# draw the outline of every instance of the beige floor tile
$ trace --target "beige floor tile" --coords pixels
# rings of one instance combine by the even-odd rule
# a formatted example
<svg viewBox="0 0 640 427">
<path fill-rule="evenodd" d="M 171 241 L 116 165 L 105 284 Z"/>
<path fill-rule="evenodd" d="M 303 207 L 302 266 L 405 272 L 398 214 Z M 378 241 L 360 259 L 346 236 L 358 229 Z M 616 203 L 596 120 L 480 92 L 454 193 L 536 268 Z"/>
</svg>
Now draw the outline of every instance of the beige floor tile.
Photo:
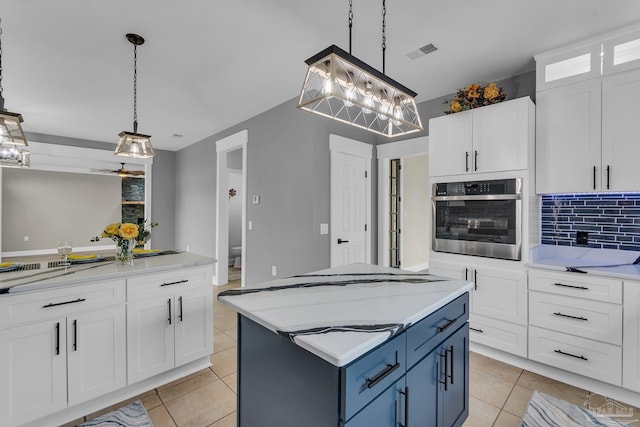
<svg viewBox="0 0 640 427">
<path fill-rule="evenodd" d="M 148 411 L 149 418 L 153 424 L 154 427 L 175 427 L 176 425 L 174 421 L 169 413 L 165 407 L 166 406 L 161 405 Z"/>
<path fill-rule="evenodd" d="M 470 352 L 470 367 L 486 373 L 492 375 L 496 376 L 511 384 L 515 384 L 523 371 L 522 369 L 473 352 Z"/>
<path fill-rule="evenodd" d="M 216 375 L 221 378 L 236 372 L 237 370 L 237 347 L 232 347 L 232 348 L 213 354 L 210 358 L 212 364 L 211 368 Z"/>
<path fill-rule="evenodd" d="M 158 392 L 165 389 L 173 387 L 176 385 L 193 378 L 198 376 L 199 375 L 203 372 L 207 370 L 208 369 L 204 369 L 188 375 L 177 379 L 173 381 L 163 385 L 162 385 L 156 388 Z"/>
<path fill-rule="evenodd" d="M 236 327 L 223 331 L 224 333 L 237 342 L 237 337 L 238 333 L 237 331 L 237 327 Z"/>
<path fill-rule="evenodd" d="M 163 402 L 166 403 L 172 400 L 189 393 L 211 382 L 218 380 L 217 376 L 209 369 L 201 371 L 195 376 L 185 381 L 168 388 L 163 389 L 158 391 L 158 394 Z"/>
<path fill-rule="evenodd" d="M 473 397 L 469 397 L 469 404 L 470 409 L 468 419 L 464 422 L 463 427 L 491 427 L 500 412 L 500 409 Z"/>
<path fill-rule="evenodd" d="M 214 314 L 214 327 L 220 330 L 224 331 L 238 327 L 237 326 L 237 315 L 234 313 L 229 313 L 227 314 Z"/>
<path fill-rule="evenodd" d="M 509 396 L 503 408 L 506 411 L 510 413 L 515 416 L 521 417 L 523 415 L 533 391 L 530 389 L 523 387 L 519 385 L 516 385 Z"/>
<path fill-rule="evenodd" d="M 77 419 L 68 423 L 64 424 L 58 427 L 74 427 L 81 423 L 82 423 L 86 420 L 85 419 L 84 417 Z"/>
<path fill-rule="evenodd" d="M 222 378 L 223 381 L 233 392 L 237 394 L 237 373 L 233 373 L 233 374 L 226 376 Z"/>
<path fill-rule="evenodd" d="M 502 408 L 513 387 L 513 384 L 507 382 L 500 378 L 475 369 L 470 369 L 470 375 L 469 394 L 473 397 L 485 402 L 495 407 Z"/>
<path fill-rule="evenodd" d="M 524 387 L 551 395 L 582 407 L 588 395 L 588 391 L 576 387 L 524 370 L 517 384 Z"/>
<path fill-rule="evenodd" d="M 210 427 L 236 427 L 237 423 L 237 414 L 238 413 L 234 412 L 233 413 L 214 423 L 209 426 Z"/>
<path fill-rule="evenodd" d="M 501 411 L 492 427 L 519 427 L 520 425 L 521 418 L 504 411 Z"/>
<path fill-rule="evenodd" d="M 214 353 L 225 350 L 232 347 L 236 346 L 237 344 L 236 340 L 235 340 L 225 333 L 220 330 L 216 330 L 214 333 Z"/>
<path fill-rule="evenodd" d="M 223 418 L 236 410 L 236 396 L 221 380 L 217 380 L 187 394 L 171 401 L 166 404 L 167 409 L 178 426 L 187 426 L 192 427 L 207 426 Z"/>
<path fill-rule="evenodd" d="M 141 401 L 143 405 L 147 411 L 163 404 L 158 394 L 154 390 L 152 395 L 149 395 L 142 398 Z"/>
</svg>

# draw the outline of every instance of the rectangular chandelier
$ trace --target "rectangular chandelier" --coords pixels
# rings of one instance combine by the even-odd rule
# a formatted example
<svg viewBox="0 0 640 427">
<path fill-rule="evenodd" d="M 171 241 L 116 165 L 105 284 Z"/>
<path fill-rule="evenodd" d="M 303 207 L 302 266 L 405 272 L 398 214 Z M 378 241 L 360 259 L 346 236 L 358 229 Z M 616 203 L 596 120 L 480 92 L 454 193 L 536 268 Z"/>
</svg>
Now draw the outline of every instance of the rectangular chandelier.
<svg viewBox="0 0 640 427">
<path fill-rule="evenodd" d="M 27 140 L 21 125 L 22 117 L 19 113 L 13 113 L 3 109 L 3 101 L 0 94 L 0 166 L 19 167 L 25 168 L 30 166 L 30 153 L 25 147 L 29 146 Z"/>
<path fill-rule="evenodd" d="M 414 98 L 417 94 L 360 60 L 336 46 L 333 45 L 305 61 L 309 65 L 297 107 L 327 117 L 389 137 L 403 135 L 423 130 Z"/>
</svg>

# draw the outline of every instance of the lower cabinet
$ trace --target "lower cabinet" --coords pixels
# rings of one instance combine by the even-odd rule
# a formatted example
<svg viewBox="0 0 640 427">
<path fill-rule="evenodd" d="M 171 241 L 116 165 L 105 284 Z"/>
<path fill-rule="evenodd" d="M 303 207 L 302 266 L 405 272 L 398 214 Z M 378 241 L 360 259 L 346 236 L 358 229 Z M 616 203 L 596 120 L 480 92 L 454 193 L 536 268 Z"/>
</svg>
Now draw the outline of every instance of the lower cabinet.
<svg viewBox="0 0 640 427">
<path fill-rule="evenodd" d="M 405 377 L 403 376 L 373 400 L 370 404 L 344 424 L 345 427 L 354 427 L 373 426 L 388 427 L 407 426 L 406 419 L 407 415 L 406 406 L 406 401 L 407 397 L 405 383 Z"/>
<path fill-rule="evenodd" d="M 622 387 L 639 392 L 640 392 L 640 282 L 630 281 L 624 281 L 624 298 L 623 339 L 623 348 Z"/>
</svg>

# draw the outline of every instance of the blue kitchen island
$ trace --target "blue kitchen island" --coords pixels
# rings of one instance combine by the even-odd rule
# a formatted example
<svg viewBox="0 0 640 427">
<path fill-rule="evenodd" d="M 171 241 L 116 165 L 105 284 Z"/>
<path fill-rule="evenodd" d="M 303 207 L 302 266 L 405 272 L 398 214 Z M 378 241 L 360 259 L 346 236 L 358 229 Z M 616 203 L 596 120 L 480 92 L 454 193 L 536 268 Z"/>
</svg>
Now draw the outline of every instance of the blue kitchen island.
<svg viewBox="0 0 640 427">
<path fill-rule="evenodd" d="M 332 426 L 354 427 L 359 426 L 460 426 L 468 416 L 468 323 L 470 282 L 448 279 L 437 276 L 365 264 L 354 264 L 274 281 L 255 286 L 221 292 L 217 299 L 238 312 L 238 427 Z"/>
</svg>

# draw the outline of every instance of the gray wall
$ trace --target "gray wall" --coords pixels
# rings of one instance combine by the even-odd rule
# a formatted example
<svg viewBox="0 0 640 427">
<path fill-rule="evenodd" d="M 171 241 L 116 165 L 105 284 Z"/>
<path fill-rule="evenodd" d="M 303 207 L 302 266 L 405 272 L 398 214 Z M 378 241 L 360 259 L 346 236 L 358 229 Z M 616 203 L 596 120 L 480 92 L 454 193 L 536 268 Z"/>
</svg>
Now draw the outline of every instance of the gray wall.
<svg viewBox="0 0 640 427">
<path fill-rule="evenodd" d="M 319 235 L 320 223 L 329 223 L 329 201 L 330 169 L 329 134 L 333 133 L 370 144 L 376 144 L 375 135 L 310 113 L 296 109 L 296 100 L 292 99 L 244 122 L 178 152 L 176 161 L 177 169 L 177 239 L 178 247 L 211 256 L 215 256 L 215 217 L 216 161 L 215 142 L 244 129 L 248 130 L 247 206 L 247 219 L 253 223 L 253 230 L 247 231 L 246 264 L 246 283 L 251 284 L 272 279 L 271 266 L 277 266 L 278 278 L 329 267 L 330 261 L 329 235 Z M 372 180 L 373 225 L 377 222 L 376 213 L 377 199 L 374 172 Z M 373 234 L 372 252 L 375 262 L 377 242 L 375 234 L 376 227 L 372 226 Z M 252 195 L 260 195 L 260 204 L 250 204 Z M 375 160 L 371 169 L 375 171 Z"/>
<path fill-rule="evenodd" d="M 153 230 L 151 243 L 152 247 L 162 249 L 175 248 L 175 199 L 176 184 L 175 166 L 176 152 L 162 150 L 156 150 L 152 168 L 152 220 L 160 225 Z M 103 142 L 35 133 L 27 133 L 28 140 L 46 143 L 100 149 L 114 151 L 115 145 Z"/>
</svg>

